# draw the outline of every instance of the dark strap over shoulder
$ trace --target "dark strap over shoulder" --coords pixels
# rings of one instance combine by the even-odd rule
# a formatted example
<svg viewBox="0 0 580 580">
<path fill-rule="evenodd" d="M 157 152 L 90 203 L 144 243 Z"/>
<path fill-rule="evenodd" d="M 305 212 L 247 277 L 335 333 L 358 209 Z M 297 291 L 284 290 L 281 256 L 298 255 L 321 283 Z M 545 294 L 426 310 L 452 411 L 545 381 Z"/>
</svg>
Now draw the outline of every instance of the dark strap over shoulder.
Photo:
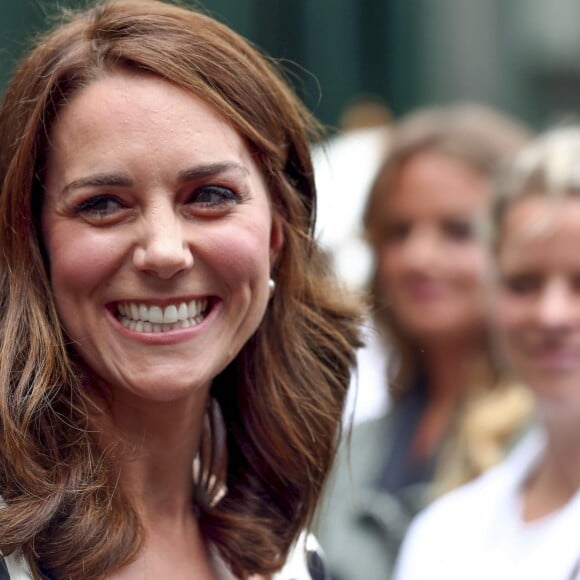
<svg viewBox="0 0 580 580">
<path fill-rule="evenodd" d="M 5 562 L 3 557 L 0 556 L 0 580 L 10 580 L 10 576 Z"/>
<path fill-rule="evenodd" d="M 306 561 L 308 570 L 311 580 L 330 580 L 329 572 L 325 561 L 323 552 L 319 546 L 313 546 L 311 545 L 306 547 Z"/>
</svg>

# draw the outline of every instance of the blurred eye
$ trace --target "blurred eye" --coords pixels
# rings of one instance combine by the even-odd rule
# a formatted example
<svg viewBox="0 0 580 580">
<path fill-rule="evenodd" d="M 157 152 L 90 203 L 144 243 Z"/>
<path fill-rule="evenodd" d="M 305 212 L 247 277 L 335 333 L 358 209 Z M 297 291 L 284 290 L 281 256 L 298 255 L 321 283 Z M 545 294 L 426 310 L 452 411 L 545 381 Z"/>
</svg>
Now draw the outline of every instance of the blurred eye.
<svg viewBox="0 0 580 580">
<path fill-rule="evenodd" d="M 411 225 L 407 222 L 394 222 L 387 224 L 383 229 L 382 236 L 383 242 L 395 242 L 404 240 L 409 234 L 411 230 Z"/>
<path fill-rule="evenodd" d="M 92 220 L 102 220 L 113 215 L 114 214 L 125 207 L 119 199 L 109 194 L 100 194 L 88 198 L 76 205 L 75 210 L 76 214 Z"/>
<path fill-rule="evenodd" d="M 506 276 L 502 278 L 502 284 L 506 290 L 514 294 L 524 295 L 533 293 L 541 289 L 543 281 L 540 275 L 531 273 L 521 274 Z"/>
<path fill-rule="evenodd" d="M 209 209 L 219 209 L 223 207 L 238 203 L 242 200 L 242 197 L 231 189 L 227 187 L 215 185 L 205 185 L 196 189 L 189 198 L 188 203 L 196 206 L 197 207 L 205 207 Z"/>
<path fill-rule="evenodd" d="M 447 237 L 457 241 L 470 240 L 473 236 L 473 228 L 471 223 L 466 220 L 448 220 L 443 223 L 442 228 Z"/>
</svg>

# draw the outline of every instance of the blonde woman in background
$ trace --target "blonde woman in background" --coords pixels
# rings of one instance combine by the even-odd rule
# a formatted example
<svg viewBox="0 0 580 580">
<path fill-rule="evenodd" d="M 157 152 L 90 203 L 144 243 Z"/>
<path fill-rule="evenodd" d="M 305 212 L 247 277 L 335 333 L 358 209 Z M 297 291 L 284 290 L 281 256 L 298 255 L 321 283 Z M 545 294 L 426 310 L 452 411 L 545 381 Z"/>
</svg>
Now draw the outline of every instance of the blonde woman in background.
<svg viewBox="0 0 580 580">
<path fill-rule="evenodd" d="M 457 485 L 473 477 L 503 457 L 503 450 L 511 441 L 529 409 L 528 399 L 515 392 L 503 418 L 490 424 L 480 421 L 481 429 L 465 440 L 464 414 L 486 415 L 479 400 L 500 386 L 500 373 L 492 355 L 486 318 L 485 281 L 488 265 L 486 249 L 476 234 L 476 225 L 486 214 L 491 203 L 491 179 L 500 164 L 526 142 L 529 133 L 518 123 L 482 106 L 460 105 L 422 110 L 409 116 L 393 128 L 389 153 L 372 187 L 364 218 L 367 235 L 374 251 L 376 266 L 371 288 L 376 327 L 382 332 L 392 362 L 390 381 L 391 409 L 384 417 L 364 423 L 352 432 L 351 446 L 345 443 L 323 513 L 320 535 L 334 579 L 341 580 L 376 580 L 387 578 L 410 520 L 434 493 L 435 488 Z M 488 409 L 506 401 L 503 394 L 486 403 Z"/>
<path fill-rule="evenodd" d="M 443 497 L 418 518 L 405 541 L 396 573 L 397 580 L 422 580 L 432 578 L 451 580 L 478 579 L 574 580 L 580 577 L 580 460 L 580 271 L 580 127 L 555 130 L 538 139 L 521 153 L 505 178 L 494 216 L 493 245 L 497 271 L 497 316 L 508 358 L 517 377 L 528 385 L 535 401 L 540 428 L 526 437 L 502 464 L 475 481 Z"/>
</svg>

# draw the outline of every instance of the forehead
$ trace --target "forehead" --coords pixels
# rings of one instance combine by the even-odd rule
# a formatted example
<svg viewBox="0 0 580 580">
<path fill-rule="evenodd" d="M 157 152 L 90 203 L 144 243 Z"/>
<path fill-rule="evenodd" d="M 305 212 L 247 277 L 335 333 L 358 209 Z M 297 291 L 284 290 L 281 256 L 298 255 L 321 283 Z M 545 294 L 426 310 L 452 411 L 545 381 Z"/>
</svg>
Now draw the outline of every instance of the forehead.
<svg viewBox="0 0 580 580">
<path fill-rule="evenodd" d="M 85 137 L 90 135 L 92 141 L 106 140 L 108 136 L 130 135 L 133 145 L 140 143 L 145 147 L 165 146 L 173 138 L 175 147 L 179 145 L 178 139 L 199 139 L 206 135 L 214 135 L 215 148 L 219 142 L 241 155 L 248 153 L 244 139 L 220 112 L 199 97 L 171 83 L 153 75 L 123 71 L 110 73 L 93 81 L 77 93 L 59 112 L 51 129 L 51 141 L 55 146 L 74 150 L 87 144 Z M 212 143 L 207 143 L 205 147 L 211 151 Z"/>
<path fill-rule="evenodd" d="M 541 194 L 533 194 L 514 202 L 507 209 L 498 233 L 498 248 L 500 264 L 505 266 L 516 265 L 530 265 L 543 263 L 547 265 L 556 265 L 564 263 L 580 265 L 580 198 L 571 196 L 554 199 Z"/>
<path fill-rule="evenodd" d="M 186 171 L 207 166 L 237 166 L 249 181 L 244 178 L 251 189 L 270 197 L 262 166 L 244 139 L 219 111 L 199 97 L 171 83 L 153 75 L 119 72 L 97 79 L 81 90 L 62 108 L 51 128 L 45 162 L 44 186 L 48 192 L 63 191 L 67 184 L 96 174 L 123 175 L 135 183 L 147 183 L 151 186 L 172 183 Z"/>
<path fill-rule="evenodd" d="M 479 173 L 460 160 L 442 152 L 431 150 L 415 153 L 394 171 L 391 181 L 391 190 L 385 198 L 385 210 L 399 213 L 455 215 L 463 215 L 478 212 L 489 204 L 488 181 Z"/>
</svg>

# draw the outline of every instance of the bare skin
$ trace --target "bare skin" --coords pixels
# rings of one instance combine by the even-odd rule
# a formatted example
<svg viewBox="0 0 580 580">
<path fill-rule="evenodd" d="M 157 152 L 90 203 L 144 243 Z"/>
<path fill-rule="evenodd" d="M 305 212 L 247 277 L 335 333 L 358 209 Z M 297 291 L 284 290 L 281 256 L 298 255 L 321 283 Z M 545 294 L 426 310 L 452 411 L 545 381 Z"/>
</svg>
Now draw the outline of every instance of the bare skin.
<svg viewBox="0 0 580 580">
<path fill-rule="evenodd" d="M 133 449 L 130 453 L 132 457 L 123 467 L 121 484 L 141 517 L 144 533 L 144 542 L 135 561 L 111 574 L 109 578 L 116 580 L 148 579 L 163 578 L 170 569 L 172 578 L 183 580 L 197 579 L 206 580 L 216 580 L 220 577 L 216 571 L 208 548 L 200 532 L 191 501 L 193 490 L 191 466 L 199 442 L 206 392 L 202 392 L 196 400 L 188 403 L 182 401 L 167 403 L 163 409 L 157 408 L 154 413 L 145 405 L 141 406 L 133 400 L 115 400 L 115 423 L 122 431 L 124 438 Z"/>
<path fill-rule="evenodd" d="M 532 522 L 553 513 L 567 504 L 580 488 L 580 466 L 577 459 L 580 445 L 580 437 L 577 426 L 569 426 L 561 424 L 548 426 L 548 444 L 543 457 L 536 470 L 525 484 L 523 491 L 523 504 L 522 519 L 526 522 Z"/>
</svg>

